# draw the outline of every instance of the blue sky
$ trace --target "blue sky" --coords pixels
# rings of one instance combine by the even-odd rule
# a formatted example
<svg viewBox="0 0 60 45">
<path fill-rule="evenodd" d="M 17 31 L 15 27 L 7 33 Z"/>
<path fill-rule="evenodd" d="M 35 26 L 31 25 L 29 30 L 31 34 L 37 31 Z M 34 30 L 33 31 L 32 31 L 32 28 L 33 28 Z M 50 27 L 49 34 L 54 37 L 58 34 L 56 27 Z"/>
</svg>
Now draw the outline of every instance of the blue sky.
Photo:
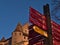
<svg viewBox="0 0 60 45">
<path fill-rule="evenodd" d="M 10 37 L 11 37 L 12 33 L 16 27 L 16 26 L 18 23 L 19 22 L 23 25 L 25 23 L 29 21 L 29 8 L 30 6 L 34 8 L 40 12 L 43 13 L 43 5 L 46 5 L 44 4 L 49 3 L 50 4 L 50 8 L 51 8 L 51 0 L 0 0 L 0 39 L 4 36 L 6 39 Z"/>
</svg>

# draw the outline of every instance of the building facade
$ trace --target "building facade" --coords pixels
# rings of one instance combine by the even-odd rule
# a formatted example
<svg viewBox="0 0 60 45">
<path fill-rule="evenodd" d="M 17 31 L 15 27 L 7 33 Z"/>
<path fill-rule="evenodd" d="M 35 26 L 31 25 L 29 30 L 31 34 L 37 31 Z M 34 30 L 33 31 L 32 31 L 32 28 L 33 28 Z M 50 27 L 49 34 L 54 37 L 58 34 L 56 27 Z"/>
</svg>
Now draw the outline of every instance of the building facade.
<svg viewBox="0 0 60 45">
<path fill-rule="evenodd" d="M 18 23 L 15 29 L 12 33 L 12 37 L 8 38 L 10 39 L 6 39 L 3 37 L 0 41 L 0 45 L 28 45 L 29 43 L 28 37 L 29 33 L 28 26 L 29 28 L 29 23 L 27 23 L 24 25 L 23 26 L 19 23 Z"/>
</svg>

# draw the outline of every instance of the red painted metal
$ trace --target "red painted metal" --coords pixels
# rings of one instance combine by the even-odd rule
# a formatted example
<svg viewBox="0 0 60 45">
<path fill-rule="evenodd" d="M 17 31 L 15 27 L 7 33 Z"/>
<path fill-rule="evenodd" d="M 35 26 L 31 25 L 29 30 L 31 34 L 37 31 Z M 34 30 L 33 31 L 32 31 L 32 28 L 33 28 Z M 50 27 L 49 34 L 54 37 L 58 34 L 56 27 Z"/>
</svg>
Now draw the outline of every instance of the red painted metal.
<svg viewBox="0 0 60 45">
<path fill-rule="evenodd" d="M 32 24 L 38 26 L 38 27 L 43 29 L 44 30 L 48 30 L 46 23 L 46 17 L 40 13 L 36 10 L 31 7 L 30 8 L 30 15 L 29 19 Z M 51 19 L 51 23 L 52 27 L 51 25 L 52 29 L 52 33 L 54 40 L 53 41 L 54 45 L 60 45 L 60 25 L 55 22 L 52 20 Z M 40 45 L 42 44 L 37 44 L 36 42 L 36 45 Z M 32 30 L 31 29 L 31 31 L 32 31 Z M 37 35 L 38 35 L 38 34 L 37 33 Z M 37 40 L 37 39 L 36 38 L 36 40 Z M 41 42 L 40 41 L 40 43 L 41 43 Z"/>
</svg>

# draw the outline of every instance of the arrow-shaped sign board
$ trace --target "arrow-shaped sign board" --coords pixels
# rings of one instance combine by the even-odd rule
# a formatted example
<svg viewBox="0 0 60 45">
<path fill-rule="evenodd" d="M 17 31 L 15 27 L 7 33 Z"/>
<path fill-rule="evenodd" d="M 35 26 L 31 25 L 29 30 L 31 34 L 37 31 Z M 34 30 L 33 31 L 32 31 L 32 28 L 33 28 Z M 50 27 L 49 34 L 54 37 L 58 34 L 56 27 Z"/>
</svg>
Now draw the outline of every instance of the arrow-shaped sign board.
<svg viewBox="0 0 60 45">
<path fill-rule="evenodd" d="M 36 26 L 33 26 L 34 31 L 46 37 L 48 37 L 48 36 L 47 32 L 43 30 Z"/>
</svg>

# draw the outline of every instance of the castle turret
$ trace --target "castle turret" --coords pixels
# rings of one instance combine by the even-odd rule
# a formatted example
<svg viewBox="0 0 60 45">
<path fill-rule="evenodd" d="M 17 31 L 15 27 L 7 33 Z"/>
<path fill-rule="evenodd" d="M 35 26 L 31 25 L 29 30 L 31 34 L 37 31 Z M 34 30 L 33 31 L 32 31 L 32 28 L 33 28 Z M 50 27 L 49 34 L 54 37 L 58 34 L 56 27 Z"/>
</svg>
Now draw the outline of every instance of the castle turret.
<svg viewBox="0 0 60 45">
<path fill-rule="evenodd" d="M 17 45 L 15 44 L 20 45 L 28 45 L 28 36 L 29 32 L 28 27 L 29 27 L 29 23 L 26 23 L 26 24 L 22 26 L 19 22 L 16 28 L 12 34 L 12 45 Z"/>
<path fill-rule="evenodd" d="M 27 34 L 28 36 L 29 32 L 28 27 L 29 27 L 29 23 L 25 23 L 23 26 L 23 33 Z"/>
<path fill-rule="evenodd" d="M 29 33 L 28 26 L 29 28 L 29 23 L 27 23 L 23 25 L 23 37 L 24 45 L 28 45 L 29 43 L 28 37 Z"/>
<path fill-rule="evenodd" d="M 2 36 L 1 42 L 4 42 L 5 40 L 4 36 L 3 38 Z"/>
<path fill-rule="evenodd" d="M 14 32 L 22 32 L 23 30 L 22 29 L 22 25 L 19 23 L 18 22 L 16 29 L 15 28 Z"/>
<path fill-rule="evenodd" d="M 22 42 L 23 38 L 23 35 L 22 30 L 23 32 L 22 26 L 19 22 L 16 28 L 12 34 L 12 45 L 15 45 L 21 42 Z"/>
<path fill-rule="evenodd" d="M 3 36 L 2 39 L 0 41 L 0 45 L 5 45 L 6 44 L 5 39 Z"/>
</svg>

